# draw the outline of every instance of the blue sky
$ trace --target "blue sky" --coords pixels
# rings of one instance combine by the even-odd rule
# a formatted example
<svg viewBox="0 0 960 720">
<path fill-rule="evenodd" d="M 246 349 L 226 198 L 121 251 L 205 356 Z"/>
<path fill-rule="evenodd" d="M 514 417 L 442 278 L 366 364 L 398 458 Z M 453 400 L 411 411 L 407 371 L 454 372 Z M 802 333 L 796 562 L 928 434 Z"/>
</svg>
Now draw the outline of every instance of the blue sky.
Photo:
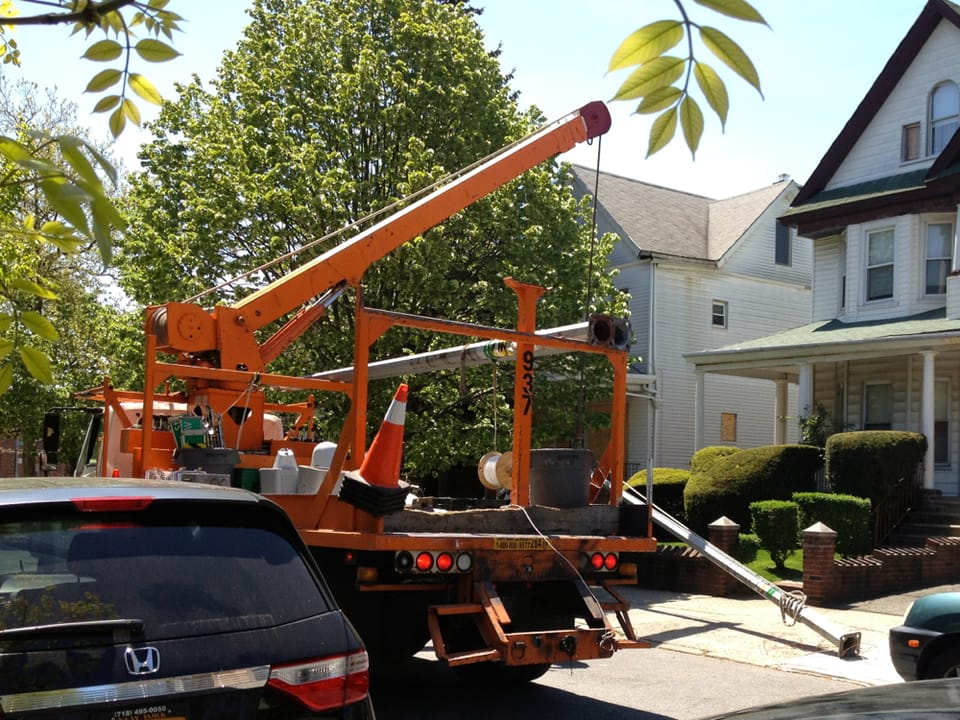
<svg viewBox="0 0 960 720">
<path fill-rule="evenodd" d="M 614 126 L 599 145 L 601 170 L 715 198 L 728 197 L 765 186 L 785 172 L 801 183 L 807 179 L 925 4 L 923 0 L 759 0 L 752 2 L 767 20 L 770 28 L 732 21 L 685 0 L 692 20 L 721 28 L 744 48 L 759 70 L 764 97 L 717 62 L 713 63 L 726 82 L 732 103 L 723 133 L 718 120 L 706 107 L 706 129 L 695 161 L 680 139 L 653 157 L 644 159 L 651 117 L 633 115 L 631 102 L 609 102 Z M 500 45 L 503 70 L 514 73 L 513 88 L 519 91 L 522 105 L 537 105 L 550 120 L 595 99 L 609 101 L 627 73 L 606 73 L 610 56 L 623 39 L 636 28 L 659 19 L 678 16 L 672 0 L 472 0 L 485 10 L 479 21 L 490 49 Z M 187 80 L 194 72 L 206 81 L 214 76 L 223 51 L 236 45 L 246 21 L 247 0 L 171 0 L 170 7 L 186 17 L 185 32 L 174 37 L 176 48 L 184 55 L 173 62 L 141 68 L 169 96 L 175 80 Z M 105 135 L 105 117 L 88 115 L 96 99 L 81 92 L 99 66 L 79 59 L 85 45 L 62 29 L 19 28 L 15 34 L 23 50 L 23 77 L 44 86 L 55 84 L 61 95 L 78 102 L 80 119 L 87 120 L 97 135 Z M 145 134 L 127 131 L 117 145 L 117 153 L 128 167 L 135 167 L 135 151 Z M 575 148 L 564 159 L 593 167 L 597 164 L 597 145 Z M 699 58 L 709 58 L 703 46 L 695 48 Z"/>
</svg>

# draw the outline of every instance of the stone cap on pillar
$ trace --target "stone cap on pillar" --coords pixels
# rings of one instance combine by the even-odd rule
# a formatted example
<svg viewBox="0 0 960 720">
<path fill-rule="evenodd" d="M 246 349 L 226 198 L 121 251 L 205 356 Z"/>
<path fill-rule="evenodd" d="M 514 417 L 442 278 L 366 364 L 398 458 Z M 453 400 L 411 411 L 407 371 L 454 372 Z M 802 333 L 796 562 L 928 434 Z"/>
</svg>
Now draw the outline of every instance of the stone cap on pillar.
<svg viewBox="0 0 960 720">
<path fill-rule="evenodd" d="M 728 530 L 733 529 L 740 530 L 740 525 L 726 516 L 722 516 L 708 525 L 708 529 Z"/>
<path fill-rule="evenodd" d="M 817 522 L 801 532 L 805 536 L 809 534 L 813 535 L 836 536 L 838 533 L 828 526 L 821 522 Z"/>
</svg>

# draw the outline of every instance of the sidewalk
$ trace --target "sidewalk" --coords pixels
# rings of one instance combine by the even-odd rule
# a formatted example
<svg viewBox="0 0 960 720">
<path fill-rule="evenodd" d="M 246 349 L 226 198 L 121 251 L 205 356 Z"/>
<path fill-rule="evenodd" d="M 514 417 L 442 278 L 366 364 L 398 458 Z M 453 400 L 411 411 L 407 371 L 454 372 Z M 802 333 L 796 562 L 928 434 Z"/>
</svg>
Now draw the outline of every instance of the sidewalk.
<svg viewBox="0 0 960 720">
<path fill-rule="evenodd" d="M 945 590 L 960 590 L 960 584 L 920 590 L 851 604 L 843 608 L 806 608 L 803 617 L 818 624 L 824 622 L 833 635 L 860 631 L 860 655 L 840 658 L 837 646 L 803 621 L 782 620 L 779 605 L 757 595 L 728 598 L 621 587 L 621 592 L 631 605 L 630 618 L 637 635 L 658 647 L 779 669 L 844 679 L 859 685 L 870 686 L 902 682 L 889 661 L 888 630 L 900 623 L 909 603 L 919 595 Z"/>
</svg>

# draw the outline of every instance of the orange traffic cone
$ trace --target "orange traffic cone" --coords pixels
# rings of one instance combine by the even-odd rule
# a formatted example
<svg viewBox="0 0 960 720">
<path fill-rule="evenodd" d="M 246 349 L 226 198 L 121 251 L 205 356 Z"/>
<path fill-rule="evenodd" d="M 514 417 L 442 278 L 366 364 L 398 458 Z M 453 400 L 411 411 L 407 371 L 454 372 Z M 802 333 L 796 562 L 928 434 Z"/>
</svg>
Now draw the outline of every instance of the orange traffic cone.
<svg viewBox="0 0 960 720">
<path fill-rule="evenodd" d="M 360 476 L 371 484 L 387 487 L 396 487 L 398 483 L 402 456 L 403 434 L 408 388 L 407 384 L 401 384 L 398 388 L 381 425 L 369 448 L 359 469 Z"/>
</svg>

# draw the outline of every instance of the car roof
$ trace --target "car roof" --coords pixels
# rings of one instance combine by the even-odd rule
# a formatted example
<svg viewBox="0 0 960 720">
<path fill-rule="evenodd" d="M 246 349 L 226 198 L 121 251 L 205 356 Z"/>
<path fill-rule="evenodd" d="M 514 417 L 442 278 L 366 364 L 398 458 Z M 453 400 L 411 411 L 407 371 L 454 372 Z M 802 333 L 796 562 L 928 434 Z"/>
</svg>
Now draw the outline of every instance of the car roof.
<svg viewBox="0 0 960 720">
<path fill-rule="evenodd" d="M 192 482 L 129 478 L 73 477 L 23 477 L 19 478 L 5 478 L 0 481 L 0 506 L 31 503 L 68 501 L 78 497 L 151 497 L 155 499 L 212 500 L 223 502 L 241 502 L 258 503 L 263 501 L 262 497 L 246 490 Z"/>
</svg>

